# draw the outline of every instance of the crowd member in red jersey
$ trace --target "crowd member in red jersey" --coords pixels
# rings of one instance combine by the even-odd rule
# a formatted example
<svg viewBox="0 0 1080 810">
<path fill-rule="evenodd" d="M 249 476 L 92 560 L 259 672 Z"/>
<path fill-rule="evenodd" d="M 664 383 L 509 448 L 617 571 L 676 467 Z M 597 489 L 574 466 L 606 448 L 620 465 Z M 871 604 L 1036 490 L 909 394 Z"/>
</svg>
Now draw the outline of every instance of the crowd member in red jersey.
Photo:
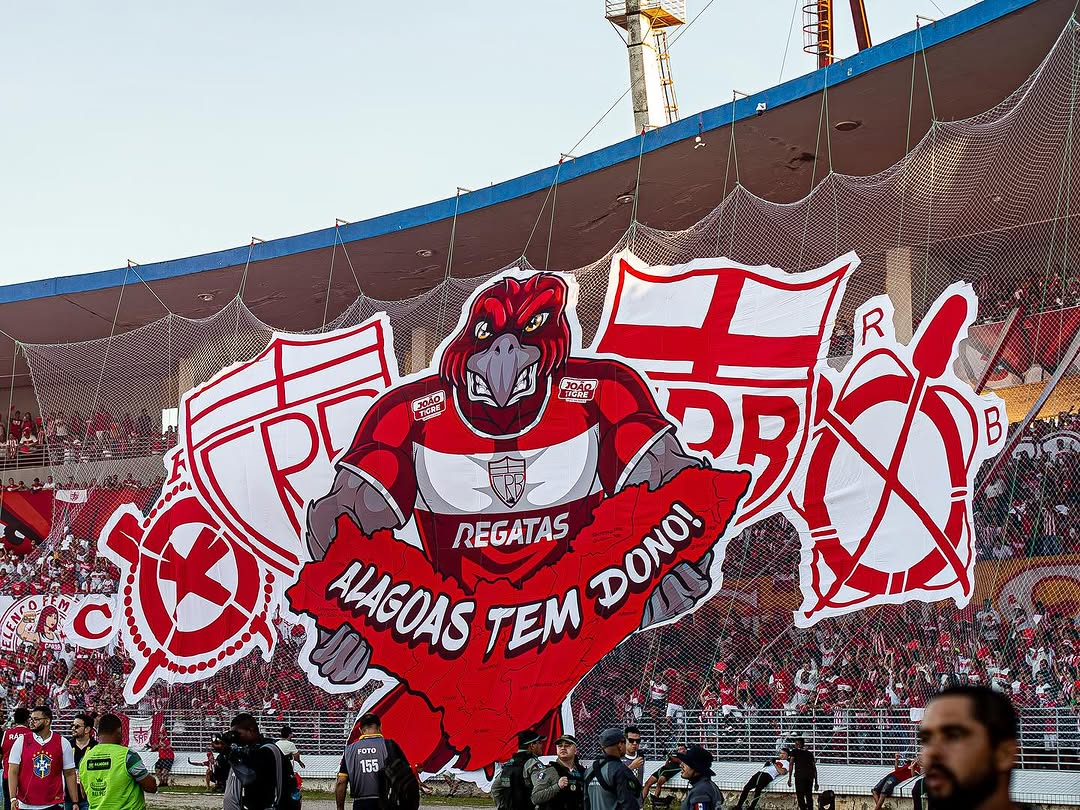
<svg viewBox="0 0 1080 810">
<path fill-rule="evenodd" d="M 37 706 L 30 712 L 30 731 L 17 738 L 11 748 L 8 764 L 8 783 L 12 798 L 12 810 L 58 810 L 63 807 L 65 795 L 78 804 L 79 797 L 74 766 L 74 755 L 71 745 L 66 739 L 52 731 L 52 712 L 47 706 Z"/>
<path fill-rule="evenodd" d="M 24 707 L 19 707 L 14 712 L 12 726 L 4 730 L 2 740 L 0 744 L 0 756 L 2 756 L 4 809 L 11 810 L 11 797 L 8 784 L 8 763 L 10 751 L 16 739 L 20 738 L 30 731 L 29 725 L 30 711 Z"/>
</svg>

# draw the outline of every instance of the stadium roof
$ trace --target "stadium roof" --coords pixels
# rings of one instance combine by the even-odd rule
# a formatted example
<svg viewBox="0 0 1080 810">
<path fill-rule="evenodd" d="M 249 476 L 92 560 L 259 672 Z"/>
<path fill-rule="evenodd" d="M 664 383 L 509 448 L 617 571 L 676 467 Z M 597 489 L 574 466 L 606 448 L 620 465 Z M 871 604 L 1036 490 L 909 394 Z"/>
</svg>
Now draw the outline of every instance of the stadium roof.
<svg viewBox="0 0 1080 810">
<path fill-rule="evenodd" d="M 626 231 L 632 208 L 618 199 L 634 191 L 641 140 L 636 137 L 481 190 L 352 224 L 196 256 L 140 266 L 137 277 L 122 268 L 0 287 L 0 323 L 5 332 L 26 343 L 74 342 L 109 336 L 121 286 L 128 280 L 116 328 L 125 332 L 173 312 L 189 317 L 210 316 L 237 294 L 250 255 L 243 300 L 261 321 L 288 330 L 311 329 L 322 324 L 328 275 L 337 230 L 365 295 L 384 300 L 404 299 L 428 291 L 443 279 L 455 204 L 458 208 L 453 254 L 454 277 L 482 276 L 519 258 L 558 170 L 558 196 L 551 241 L 551 268 L 575 268 L 601 257 Z M 902 158 L 908 138 L 908 99 L 912 99 L 910 143 L 914 145 L 929 129 L 932 114 L 925 73 L 930 75 L 934 112 L 939 120 L 963 119 L 990 109 L 1023 83 L 1051 48 L 1072 13 L 1076 0 L 985 0 L 973 7 L 761 93 L 696 114 L 645 135 L 637 220 L 657 228 L 680 229 L 692 224 L 716 207 L 737 178 L 727 158 L 732 121 L 738 148 L 738 179 L 750 192 L 780 204 L 803 198 L 828 170 L 828 154 L 816 155 L 822 91 L 827 74 L 832 170 L 845 174 L 871 176 Z M 338 262 L 328 309 L 333 318 L 358 296 L 357 284 Z M 545 214 L 543 239 L 535 239 L 526 256 L 534 266 L 545 266 L 548 221 Z M 0 342 L 0 369 L 12 368 L 13 343 Z M 911 56 L 924 47 L 928 71 L 916 70 L 913 89 Z M 15 385 L 30 384 L 19 357 Z M 847 120 L 860 123 L 853 131 L 837 131 L 834 125 Z M 712 148 L 693 149 L 699 133 Z"/>
</svg>

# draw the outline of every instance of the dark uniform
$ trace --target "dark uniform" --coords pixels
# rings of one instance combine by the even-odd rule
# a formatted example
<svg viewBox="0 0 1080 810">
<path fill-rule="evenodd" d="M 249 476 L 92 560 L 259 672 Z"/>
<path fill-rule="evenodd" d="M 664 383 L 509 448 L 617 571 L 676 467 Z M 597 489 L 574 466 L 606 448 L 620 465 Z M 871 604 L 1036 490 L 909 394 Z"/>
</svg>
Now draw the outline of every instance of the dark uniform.
<svg viewBox="0 0 1080 810">
<path fill-rule="evenodd" d="M 387 767 L 389 762 L 407 763 L 404 753 L 395 742 L 376 734 L 362 736 L 355 742 L 346 747 L 339 770 L 340 775 L 347 777 L 353 810 L 380 810 L 380 796 L 383 789 Z"/>
<path fill-rule="evenodd" d="M 585 775 L 584 810 L 642 810 L 641 783 L 619 756 L 605 755 L 594 761 Z"/>
<path fill-rule="evenodd" d="M 492 786 L 492 797 L 499 810 L 530 810 L 534 807 L 531 796 L 532 792 L 532 775 L 542 767 L 542 763 L 533 753 L 526 749 L 520 749 L 501 768 Z"/>
<path fill-rule="evenodd" d="M 720 791 L 707 775 L 699 775 L 690 778 L 690 787 L 682 801 L 681 810 L 717 810 L 723 807 L 723 797 Z"/>
<path fill-rule="evenodd" d="M 792 749 L 790 753 L 792 775 L 794 782 L 798 810 L 813 810 L 814 802 L 814 787 L 817 782 L 816 760 L 812 752 L 808 749 L 797 743 Z"/>
<path fill-rule="evenodd" d="M 681 810 L 720 810 L 723 806 L 723 796 L 710 778 L 714 773 L 711 767 L 713 759 L 711 753 L 699 745 L 687 746 L 685 751 L 676 753 L 673 758 L 691 770 L 682 772 L 687 775 L 690 786 L 682 801 Z"/>
</svg>

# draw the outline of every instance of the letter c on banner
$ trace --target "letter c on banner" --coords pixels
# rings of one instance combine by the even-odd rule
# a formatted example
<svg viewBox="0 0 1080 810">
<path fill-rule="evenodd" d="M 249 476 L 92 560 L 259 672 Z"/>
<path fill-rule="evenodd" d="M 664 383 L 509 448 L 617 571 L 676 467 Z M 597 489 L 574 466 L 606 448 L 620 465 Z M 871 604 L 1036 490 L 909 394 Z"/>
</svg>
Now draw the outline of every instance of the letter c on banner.
<svg viewBox="0 0 1080 810">
<path fill-rule="evenodd" d="M 88 597 L 75 605 L 69 613 L 64 632 L 69 642 L 81 647 L 92 648 L 100 648 L 106 646 L 116 634 L 117 627 L 114 617 L 113 597 L 99 595 Z"/>
</svg>

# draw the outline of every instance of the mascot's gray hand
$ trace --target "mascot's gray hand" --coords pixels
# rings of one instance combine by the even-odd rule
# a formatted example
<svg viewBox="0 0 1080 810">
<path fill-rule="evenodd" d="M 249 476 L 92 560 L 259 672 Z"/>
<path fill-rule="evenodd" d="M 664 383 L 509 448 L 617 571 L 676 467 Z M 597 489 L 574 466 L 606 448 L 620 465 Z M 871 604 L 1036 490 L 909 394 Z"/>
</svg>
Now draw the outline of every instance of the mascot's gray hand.
<svg viewBox="0 0 1080 810">
<path fill-rule="evenodd" d="M 698 563 L 681 562 L 665 575 L 650 596 L 643 613 L 641 628 L 646 628 L 673 618 L 687 611 L 709 592 L 712 583 L 709 571 L 713 558 L 713 554 L 710 550 Z"/>
<path fill-rule="evenodd" d="M 310 656 L 310 661 L 318 667 L 318 672 L 331 683 L 338 685 L 350 685 L 358 683 L 364 675 L 370 662 L 371 648 L 359 633 L 347 626 L 343 626 L 333 633 L 322 629 L 318 630 L 318 643 Z"/>
</svg>

